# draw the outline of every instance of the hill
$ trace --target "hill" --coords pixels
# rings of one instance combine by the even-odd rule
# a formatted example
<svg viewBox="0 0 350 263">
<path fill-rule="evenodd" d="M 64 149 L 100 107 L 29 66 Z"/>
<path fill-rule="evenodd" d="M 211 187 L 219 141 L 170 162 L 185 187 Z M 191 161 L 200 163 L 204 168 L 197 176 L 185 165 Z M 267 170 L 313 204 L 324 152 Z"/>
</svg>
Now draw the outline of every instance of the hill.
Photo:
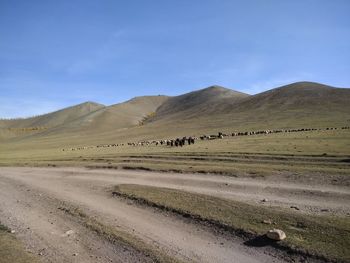
<svg viewBox="0 0 350 263">
<path fill-rule="evenodd" d="M 350 89 L 341 88 L 337 88 L 313 82 L 297 82 L 248 97 L 225 109 L 231 116 L 242 117 L 254 124 L 255 128 L 264 123 L 267 126 L 277 128 L 287 128 L 311 126 L 320 127 L 324 127 L 328 125 L 333 126 L 349 124 L 350 103 L 348 103 L 350 99 Z"/>
<path fill-rule="evenodd" d="M 3 120 L 0 121 L 0 127 L 5 128 L 18 128 L 41 127 L 54 127 L 74 120 L 84 116 L 92 112 L 96 111 L 105 107 L 104 105 L 93 102 L 86 102 L 73 106 L 69 107 L 53 112 L 46 114 L 28 118 L 21 119 L 21 118 L 17 119 Z"/>
<path fill-rule="evenodd" d="M 192 135 L 198 135 L 220 131 L 228 133 L 235 131 L 282 128 L 323 127 L 350 126 L 350 120 L 350 89 L 338 88 L 311 82 L 299 82 L 266 91 L 255 95 L 250 95 L 217 86 L 213 86 L 174 97 L 160 96 L 149 96 L 137 97 L 123 103 L 107 106 L 93 104 L 96 110 L 85 110 L 86 114 L 67 115 L 47 114 L 39 119 L 33 118 L 22 120 L 17 124 L 21 127 L 35 123 L 49 123 L 60 124 L 38 132 L 14 138 L 11 142 L 18 142 L 35 143 L 39 145 L 44 142 L 48 145 L 62 145 L 119 142 L 134 141 L 148 139 L 156 139 Z M 68 112 L 65 108 L 62 112 Z"/>
<path fill-rule="evenodd" d="M 197 134 L 213 132 L 220 130 L 228 132 L 235 131 L 262 129 L 283 128 L 349 126 L 350 122 L 350 89 L 338 88 L 311 82 L 299 82 L 269 90 L 265 92 L 250 96 L 220 87 L 213 87 L 171 98 L 159 108 L 154 119 L 147 125 L 163 135 L 171 132 Z M 167 131 L 162 127 L 167 127 Z"/>
<path fill-rule="evenodd" d="M 54 143 L 57 141 L 64 143 L 79 142 L 87 143 L 91 138 L 91 136 L 104 140 L 105 136 L 104 133 L 110 133 L 115 135 L 117 132 L 124 131 L 129 128 L 134 127 L 139 127 L 147 116 L 151 115 L 156 111 L 158 107 L 168 99 L 168 96 L 147 96 L 137 97 L 125 102 L 108 106 L 104 106 L 94 111 L 92 111 L 80 117 L 43 130 L 40 130 L 34 133 L 27 132 L 24 134 L 20 134 L 12 139 L 13 142 L 24 141 L 45 141 Z"/>
<path fill-rule="evenodd" d="M 222 113 L 222 106 L 225 105 L 229 106 L 244 98 L 249 97 L 249 95 L 244 93 L 218 86 L 210 86 L 210 87 L 203 89 L 184 94 L 179 96 L 173 97 L 168 100 L 158 108 L 154 120 L 157 120 L 165 118 L 177 118 L 186 119 L 194 117 L 195 118 L 201 115 L 208 114 L 212 114 L 216 112 Z"/>
<path fill-rule="evenodd" d="M 275 109 L 280 111 L 283 110 L 293 110 L 297 109 L 304 110 L 308 109 L 313 110 L 320 109 L 339 110 L 344 109 L 348 110 L 350 108 L 348 103 L 350 91 L 349 89 L 337 88 L 313 82 L 298 82 L 273 89 L 250 97 L 242 101 L 234 107 L 232 107 L 232 110 L 248 110 L 257 109 L 262 110 Z"/>
<path fill-rule="evenodd" d="M 94 112 L 92 112 L 65 125 L 61 125 L 52 130 L 48 130 L 44 135 L 62 132 L 77 132 L 81 134 L 90 134 L 108 131 L 115 131 L 141 125 L 143 120 L 154 113 L 161 104 L 168 100 L 168 96 L 146 96 L 136 97 L 128 101 L 102 108 Z"/>
<path fill-rule="evenodd" d="M 86 102 L 73 106 L 69 107 L 53 112 L 33 117 L 28 118 L 18 119 L 0 120 L 0 139 L 3 139 L 21 136 L 25 136 L 31 134 L 39 133 L 45 130 L 50 129 L 62 125 L 68 124 L 68 123 L 83 117 L 88 114 L 99 110 L 105 107 L 104 105 L 93 102 Z"/>
</svg>

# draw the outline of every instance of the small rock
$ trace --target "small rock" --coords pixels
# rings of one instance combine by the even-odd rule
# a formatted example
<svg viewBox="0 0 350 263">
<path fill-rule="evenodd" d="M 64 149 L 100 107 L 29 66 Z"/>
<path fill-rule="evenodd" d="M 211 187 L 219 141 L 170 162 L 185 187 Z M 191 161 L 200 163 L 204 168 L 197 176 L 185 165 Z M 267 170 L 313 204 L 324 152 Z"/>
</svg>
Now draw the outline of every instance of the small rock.
<svg viewBox="0 0 350 263">
<path fill-rule="evenodd" d="M 329 209 L 321 209 L 321 212 L 329 212 Z"/>
<path fill-rule="evenodd" d="M 262 202 L 268 202 L 268 199 L 265 198 L 260 201 Z"/>
<path fill-rule="evenodd" d="M 73 253 L 73 256 L 78 256 L 78 253 Z"/>
<path fill-rule="evenodd" d="M 286 238 L 286 235 L 282 230 L 278 229 L 271 229 L 273 230 L 269 230 L 266 235 L 269 238 L 273 240 L 280 241 Z"/>
<path fill-rule="evenodd" d="M 266 219 L 268 220 L 263 220 L 262 223 L 267 224 L 272 224 L 272 223 L 271 219 Z"/>
<path fill-rule="evenodd" d="M 296 206 L 290 206 L 290 208 L 292 208 L 296 210 L 301 210 Z"/>
<path fill-rule="evenodd" d="M 10 231 L 12 234 L 16 232 L 15 230 L 12 230 Z"/>
<path fill-rule="evenodd" d="M 75 233 L 74 232 L 73 230 L 69 230 L 65 232 L 64 236 L 69 236 Z"/>
<path fill-rule="evenodd" d="M 40 249 L 38 253 L 39 256 L 43 256 L 45 254 L 43 253 L 45 250 L 45 248 L 41 249 Z"/>
</svg>

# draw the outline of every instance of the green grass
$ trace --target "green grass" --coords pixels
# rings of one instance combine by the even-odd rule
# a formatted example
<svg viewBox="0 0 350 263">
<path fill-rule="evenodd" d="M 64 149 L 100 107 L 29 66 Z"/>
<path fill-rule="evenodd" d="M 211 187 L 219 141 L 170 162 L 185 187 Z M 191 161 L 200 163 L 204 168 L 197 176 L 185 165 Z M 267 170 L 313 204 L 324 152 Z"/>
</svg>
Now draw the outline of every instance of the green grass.
<svg viewBox="0 0 350 263">
<path fill-rule="evenodd" d="M 22 263 L 34 263 L 39 261 L 32 255 L 27 252 L 20 241 L 16 239 L 14 235 L 10 233 L 10 230 L 5 226 L 0 223 L 0 263 L 7 263 L 11 262 Z"/>
<path fill-rule="evenodd" d="M 268 208 L 260 206 L 250 205 L 240 202 L 218 198 L 210 196 L 169 189 L 146 186 L 130 185 L 117 185 L 113 191 L 125 197 L 138 200 L 139 202 L 169 210 L 201 220 L 208 221 L 216 225 L 231 229 L 238 233 L 252 233 L 255 235 L 260 235 L 265 234 L 270 228 L 279 228 L 286 232 L 287 236 L 286 240 L 281 242 L 280 246 L 307 254 L 341 262 L 350 262 L 350 222 L 349 218 L 343 218 L 328 216 L 313 216 L 294 213 L 282 209 Z M 263 223 L 263 220 L 270 220 L 276 224 L 270 225 Z"/>
</svg>

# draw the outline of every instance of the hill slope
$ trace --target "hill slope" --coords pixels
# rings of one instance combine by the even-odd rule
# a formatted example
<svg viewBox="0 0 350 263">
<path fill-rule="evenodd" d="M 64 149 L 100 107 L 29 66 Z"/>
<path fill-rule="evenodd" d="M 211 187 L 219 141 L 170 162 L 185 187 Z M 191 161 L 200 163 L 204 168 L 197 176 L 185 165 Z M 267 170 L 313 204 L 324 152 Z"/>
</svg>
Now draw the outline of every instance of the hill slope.
<svg viewBox="0 0 350 263">
<path fill-rule="evenodd" d="M 179 118 L 181 119 L 196 118 L 201 115 L 208 114 L 222 113 L 223 107 L 225 105 L 230 106 L 244 98 L 250 97 L 248 94 L 243 93 L 218 86 L 210 86 L 210 87 L 171 98 L 159 107 L 153 120 L 157 120 L 167 118 Z"/>
<path fill-rule="evenodd" d="M 292 84 L 280 87 L 246 98 L 231 106 L 225 109 L 231 117 L 239 119 L 241 123 L 244 123 L 244 119 L 255 127 L 264 126 L 278 128 L 288 128 L 312 126 L 319 127 L 324 127 L 328 125 L 334 126 L 345 125 L 349 125 L 350 107 L 350 89 L 341 88 L 337 88 L 317 83 L 309 82 L 298 82 Z M 247 122 L 244 124 L 249 126 Z"/>
<path fill-rule="evenodd" d="M 150 96 L 138 97 L 126 102 L 106 107 L 102 107 L 70 121 L 65 121 L 55 127 L 15 140 L 39 144 L 43 142 L 51 145 L 63 145 L 101 143 L 134 141 L 148 139 L 157 139 L 191 135 L 198 135 L 220 131 L 228 133 L 235 131 L 282 128 L 325 127 L 350 126 L 350 89 L 336 88 L 312 82 L 298 82 L 261 93 L 252 96 L 221 87 L 215 86 L 174 97 L 158 96 Z M 144 118 L 153 115 L 144 122 Z"/>
<path fill-rule="evenodd" d="M 30 138 L 51 137 L 57 137 L 61 136 L 68 137 L 79 135 L 79 137 L 85 135 L 91 135 L 99 136 L 105 132 L 115 132 L 135 126 L 139 126 L 143 119 L 156 111 L 158 107 L 169 98 L 166 96 L 144 96 L 142 97 L 137 97 L 125 102 L 105 107 L 85 115 L 70 122 L 55 127 L 34 135 Z"/>
<path fill-rule="evenodd" d="M 252 110 L 257 109 L 262 110 L 275 109 L 279 111 L 296 109 L 303 110 L 307 109 L 312 110 L 320 109 L 323 110 L 329 109 L 330 110 L 340 110 L 344 109 L 349 110 L 350 108 L 349 102 L 350 89 L 337 88 L 313 82 L 298 82 L 280 87 L 249 97 L 232 107 L 232 110 Z"/>
<path fill-rule="evenodd" d="M 311 127 L 344 126 L 350 126 L 350 89 L 338 88 L 311 82 L 298 82 L 292 84 L 280 87 L 258 94 L 251 96 L 220 88 L 214 87 L 172 98 L 158 109 L 156 118 L 148 125 L 155 128 L 158 133 L 162 131 L 167 132 L 161 127 L 167 127 L 168 132 L 176 130 L 195 134 L 199 134 L 207 132 L 214 132 L 215 130 L 234 131 L 261 129 Z"/>
<path fill-rule="evenodd" d="M 140 97 L 136 97 L 128 101 L 106 107 L 100 110 L 87 115 L 82 118 L 78 119 L 70 124 L 64 128 L 83 128 L 90 133 L 97 131 L 116 130 L 131 127 L 140 124 L 144 118 L 150 115 L 156 111 L 158 107 L 168 100 L 168 96 L 144 96 Z"/>
<path fill-rule="evenodd" d="M 105 107 L 104 105 L 92 102 L 86 102 L 73 106 L 69 107 L 50 113 L 29 118 L 19 119 L 4 120 L 0 120 L 0 140 L 4 140 L 15 137 L 20 137 L 38 133 L 59 126 L 65 125 L 73 121 L 83 117 L 88 114 L 99 110 Z"/>
<path fill-rule="evenodd" d="M 69 107 L 53 112 L 46 114 L 24 119 L 0 120 L 0 127 L 5 128 L 19 128 L 40 127 L 54 127 L 75 120 L 88 114 L 92 112 L 96 111 L 105 107 L 104 105 L 92 102 L 86 102 L 73 106 Z"/>
</svg>

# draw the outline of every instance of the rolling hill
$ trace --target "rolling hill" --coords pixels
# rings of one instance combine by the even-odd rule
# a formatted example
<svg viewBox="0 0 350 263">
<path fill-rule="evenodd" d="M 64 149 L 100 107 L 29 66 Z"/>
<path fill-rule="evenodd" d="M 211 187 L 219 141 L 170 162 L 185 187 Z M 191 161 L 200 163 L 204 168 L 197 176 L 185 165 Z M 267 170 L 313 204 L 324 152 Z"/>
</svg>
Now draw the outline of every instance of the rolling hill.
<svg viewBox="0 0 350 263">
<path fill-rule="evenodd" d="M 231 106 L 241 100 L 241 99 L 249 97 L 249 95 L 244 93 L 218 86 L 210 86 L 210 87 L 171 98 L 159 107 L 154 118 L 153 119 L 154 121 L 165 118 L 178 118 L 183 119 L 196 118 L 200 115 L 209 115 L 217 112 L 221 114 L 223 106 Z"/>
<path fill-rule="evenodd" d="M 161 104 L 168 100 L 168 96 L 148 96 L 136 97 L 128 101 L 99 109 L 73 121 L 56 127 L 43 133 L 42 135 L 55 134 L 63 132 L 66 133 L 76 133 L 74 132 L 90 134 L 108 131 L 116 131 L 140 125 L 146 117 L 153 114 Z"/>
<path fill-rule="evenodd" d="M 108 131 L 115 132 L 135 126 L 139 126 L 147 116 L 154 114 L 158 107 L 166 101 L 169 97 L 157 95 L 159 96 L 147 96 L 137 97 L 125 102 L 109 106 L 104 106 L 100 104 L 89 102 L 74 106 L 55 112 L 32 118 L 3 121 L 0 131 L 0 137 L 2 134 L 2 140 L 36 140 L 42 138 L 53 138 L 62 137 L 62 140 L 68 139 L 69 140 L 77 135 L 80 137 L 84 135 L 94 135 L 98 136 L 102 133 Z M 46 127 L 43 129 L 31 129 L 34 127 Z"/>
<path fill-rule="evenodd" d="M 343 109 L 348 112 L 350 108 L 349 99 L 350 90 L 343 88 L 336 88 L 321 84 L 312 82 L 298 82 L 292 84 L 280 87 L 252 96 L 243 100 L 238 104 L 231 108 L 231 111 L 240 110 L 250 110 L 254 109 L 265 110 L 276 110 L 280 111 L 287 110 L 308 110 L 312 111 L 328 109 L 331 111 L 336 110 L 341 110 Z"/>
<path fill-rule="evenodd" d="M 276 128 L 287 128 L 312 126 L 317 127 L 335 126 L 343 124 L 349 125 L 350 104 L 348 103 L 350 99 L 350 89 L 341 88 L 337 88 L 313 82 L 299 82 L 280 87 L 258 94 L 249 97 L 242 100 L 234 105 L 225 108 L 223 111 L 232 116 L 242 117 L 254 124 L 257 129 L 259 124 L 265 123 L 265 126 Z"/>
<path fill-rule="evenodd" d="M 0 127 L 5 128 L 18 128 L 41 127 L 54 127 L 83 117 L 88 114 L 96 111 L 105 107 L 104 105 L 93 102 L 86 102 L 77 105 L 66 108 L 50 113 L 33 117 L 23 119 L 19 119 L 1 120 L 0 123 Z"/>
<path fill-rule="evenodd" d="M 54 128 L 58 126 L 68 124 L 68 123 L 83 117 L 89 114 L 104 108 L 106 107 L 104 105 L 93 102 L 86 102 L 77 105 L 66 108 L 50 113 L 28 118 L 22 119 L 20 118 L 18 119 L 0 120 L 0 140 L 4 140 L 15 137 L 20 137 L 29 135 L 39 133 L 46 130 Z"/>
<path fill-rule="evenodd" d="M 350 89 L 340 88 L 336 88 L 321 84 L 310 82 L 298 82 L 292 84 L 269 90 L 265 92 L 250 96 L 246 94 L 237 92 L 220 87 L 213 87 L 171 98 L 159 108 L 156 113 L 156 117 L 149 124 L 159 127 L 158 130 L 163 126 L 170 127 L 175 126 L 180 130 L 190 130 L 195 133 L 212 131 L 220 129 L 234 131 L 253 129 L 313 127 L 323 127 L 330 126 L 349 125 L 350 117 Z"/>
<path fill-rule="evenodd" d="M 218 86 L 213 86 L 174 97 L 160 96 L 149 96 L 137 97 L 126 102 L 108 106 L 90 102 L 68 108 L 55 112 L 32 118 L 10 121 L 1 121 L 4 142 L 31 142 L 39 144 L 44 141 L 51 145 L 120 142 L 147 139 L 156 139 L 216 132 L 219 130 L 227 132 L 260 129 L 312 127 L 343 126 L 350 126 L 350 89 L 336 88 L 321 84 L 310 82 L 299 82 L 266 91 L 255 95 L 250 95 Z M 31 127 L 35 126 L 45 126 L 49 128 L 29 133 L 19 133 L 10 140 L 9 136 L 4 134 L 8 129 Z"/>
</svg>

